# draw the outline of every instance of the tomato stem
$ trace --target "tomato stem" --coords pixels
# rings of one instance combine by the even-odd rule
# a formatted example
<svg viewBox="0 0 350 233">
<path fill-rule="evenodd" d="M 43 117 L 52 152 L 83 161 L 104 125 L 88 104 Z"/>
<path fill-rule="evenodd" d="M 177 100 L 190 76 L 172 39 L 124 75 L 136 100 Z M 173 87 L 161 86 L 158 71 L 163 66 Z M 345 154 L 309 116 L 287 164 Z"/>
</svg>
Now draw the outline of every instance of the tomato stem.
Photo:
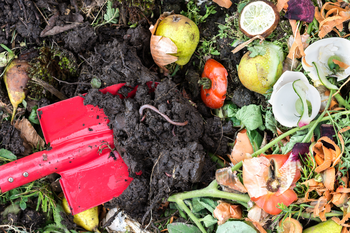
<svg viewBox="0 0 350 233">
<path fill-rule="evenodd" d="M 206 77 L 204 77 L 202 78 L 197 82 L 204 88 L 202 89 L 210 89 L 212 85 L 212 83 L 210 79 Z"/>
</svg>

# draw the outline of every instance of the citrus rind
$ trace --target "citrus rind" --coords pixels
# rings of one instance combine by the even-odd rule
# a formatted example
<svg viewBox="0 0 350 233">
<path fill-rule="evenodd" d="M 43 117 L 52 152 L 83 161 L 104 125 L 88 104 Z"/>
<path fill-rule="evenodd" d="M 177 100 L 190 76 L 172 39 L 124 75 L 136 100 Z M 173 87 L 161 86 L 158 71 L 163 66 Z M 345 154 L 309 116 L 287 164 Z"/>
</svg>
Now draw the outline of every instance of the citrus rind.
<svg viewBox="0 0 350 233">
<path fill-rule="evenodd" d="M 246 5 L 242 10 L 239 20 L 239 26 L 241 31 L 246 35 L 251 38 L 257 35 L 261 35 L 262 37 L 266 37 L 271 34 L 278 24 L 280 18 L 276 6 L 272 3 L 268 1 L 262 0 L 256 0 L 258 1 L 253 1 Z"/>
</svg>

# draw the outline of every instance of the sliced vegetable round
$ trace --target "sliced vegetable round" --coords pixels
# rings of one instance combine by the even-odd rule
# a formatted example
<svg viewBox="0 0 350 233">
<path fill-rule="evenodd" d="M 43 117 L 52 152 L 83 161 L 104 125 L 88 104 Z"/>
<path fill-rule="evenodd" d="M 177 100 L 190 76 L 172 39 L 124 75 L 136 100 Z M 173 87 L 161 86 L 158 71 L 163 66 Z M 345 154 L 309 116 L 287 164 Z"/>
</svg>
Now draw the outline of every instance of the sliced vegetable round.
<svg viewBox="0 0 350 233">
<path fill-rule="evenodd" d="M 242 32 L 250 38 L 260 34 L 262 37 L 266 37 L 271 34 L 278 24 L 279 20 L 279 14 L 277 9 L 275 5 L 268 1 L 262 0 L 254 1 L 246 5 L 243 9 L 240 15 L 239 22 L 239 26 Z"/>
</svg>

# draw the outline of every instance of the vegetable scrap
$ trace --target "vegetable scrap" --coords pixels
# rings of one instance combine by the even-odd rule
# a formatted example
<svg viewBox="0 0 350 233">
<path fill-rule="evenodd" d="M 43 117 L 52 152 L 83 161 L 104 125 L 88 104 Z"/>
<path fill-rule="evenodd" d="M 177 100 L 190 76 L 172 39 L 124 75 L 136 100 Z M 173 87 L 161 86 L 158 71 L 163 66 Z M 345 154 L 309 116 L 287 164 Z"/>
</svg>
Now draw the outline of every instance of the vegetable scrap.
<svg viewBox="0 0 350 233">
<path fill-rule="evenodd" d="M 343 7 L 342 1 L 337 1 L 339 2 L 326 2 L 322 7 L 320 11 L 318 7 L 315 7 L 315 17 L 319 24 L 319 30 L 318 35 L 321 39 L 325 37 L 326 35 L 332 31 L 334 31 L 340 36 L 338 37 L 342 37 L 339 31 L 343 31 L 343 23 L 348 20 L 350 19 L 350 6 L 346 4 L 345 3 L 345 7 Z M 347 37 L 348 35 L 344 36 Z"/>
<path fill-rule="evenodd" d="M 241 219 L 242 217 L 242 211 L 240 206 L 239 205 L 235 205 L 225 202 L 220 201 L 219 205 L 217 206 L 213 212 L 214 217 L 217 219 L 218 219 L 218 224 L 221 225 L 231 218 L 232 219 Z"/>
<path fill-rule="evenodd" d="M 206 106 L 213 109 L 217 109 L 222 107 L 226 98 L 227 86 L 228 81 L 227 80 L 228 73 L 224 66 L 218 62 L 213 59 L 208 59 L 205 64 L 201 79 L 198 81 L 201 86 L 201 97 Z"/>
<path fill-rule="evenodd" d="M 288 5 L 285 16 L 286 18 L 294 20 L 298 20 L 310 23 L 313 21 L 315 12 L 315 8 L 311 0 L 288 0 L 286 4 Z"/>
</svg>

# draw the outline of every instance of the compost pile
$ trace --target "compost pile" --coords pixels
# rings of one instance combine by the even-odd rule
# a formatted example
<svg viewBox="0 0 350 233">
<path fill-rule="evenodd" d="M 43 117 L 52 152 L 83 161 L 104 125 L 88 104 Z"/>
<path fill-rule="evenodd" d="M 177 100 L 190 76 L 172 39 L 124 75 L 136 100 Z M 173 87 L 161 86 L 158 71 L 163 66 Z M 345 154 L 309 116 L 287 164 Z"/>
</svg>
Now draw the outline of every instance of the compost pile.
<svg viewBox="0 0 350 233">
<path fill-rule="evenodd" d="M 238 229 L 244 233 L 265 232 L 326 232 L 342 233 L 349 232 L 349 218 L 350 116 L 349 92 L 350 58 L 347 53 L 350 49 L 349 34 L 350 6 L 347 1 L 278 0 L 274 1 L 218 0 L 208 1 L 178 0 L 0 0 L 0 229 L 6 232 L 76 232 L 81 230 L 111 232 L 211 232 L 221 233 Z M 57 141 L 47 145 L 43 139 L 47 132 L 41 128 L 46 112 L 39 109 L 78 96 L 92 112 L 94 106 L 102 110 L 106 117 L 95 121 L 109 125 L 104 132 L 110 132 L 110 141 L 84 149 L 98 150 L 100 155 L 108 150 L 109 159 L 126 165 L 129 177 L 120 175 L 123 183 L 130 183 L 120 195 L 103 204 L 73 216 L 74 209 L 64 197 L 59 175 L 54 173 L 32 182 L 2 193 L 14 179 L 1 177 L 1 166 L 10 163 L 17 168 L 19 159 L 42 152 L 43 163 L 48 159 L 45 151 L 56 150 Z M 116 84 L 120 87 L 114 95 L 103 90 Z M 58 113 L 68 122 L 70 109 Z M 94 135 L 94 129 L 86 127 L 83 121 L 83 129 Z M 21 178 L 32 175 L 21 171 Z M 102 194 L 105 190 L 101 187 L 95 192 Z"/>
</svg>

